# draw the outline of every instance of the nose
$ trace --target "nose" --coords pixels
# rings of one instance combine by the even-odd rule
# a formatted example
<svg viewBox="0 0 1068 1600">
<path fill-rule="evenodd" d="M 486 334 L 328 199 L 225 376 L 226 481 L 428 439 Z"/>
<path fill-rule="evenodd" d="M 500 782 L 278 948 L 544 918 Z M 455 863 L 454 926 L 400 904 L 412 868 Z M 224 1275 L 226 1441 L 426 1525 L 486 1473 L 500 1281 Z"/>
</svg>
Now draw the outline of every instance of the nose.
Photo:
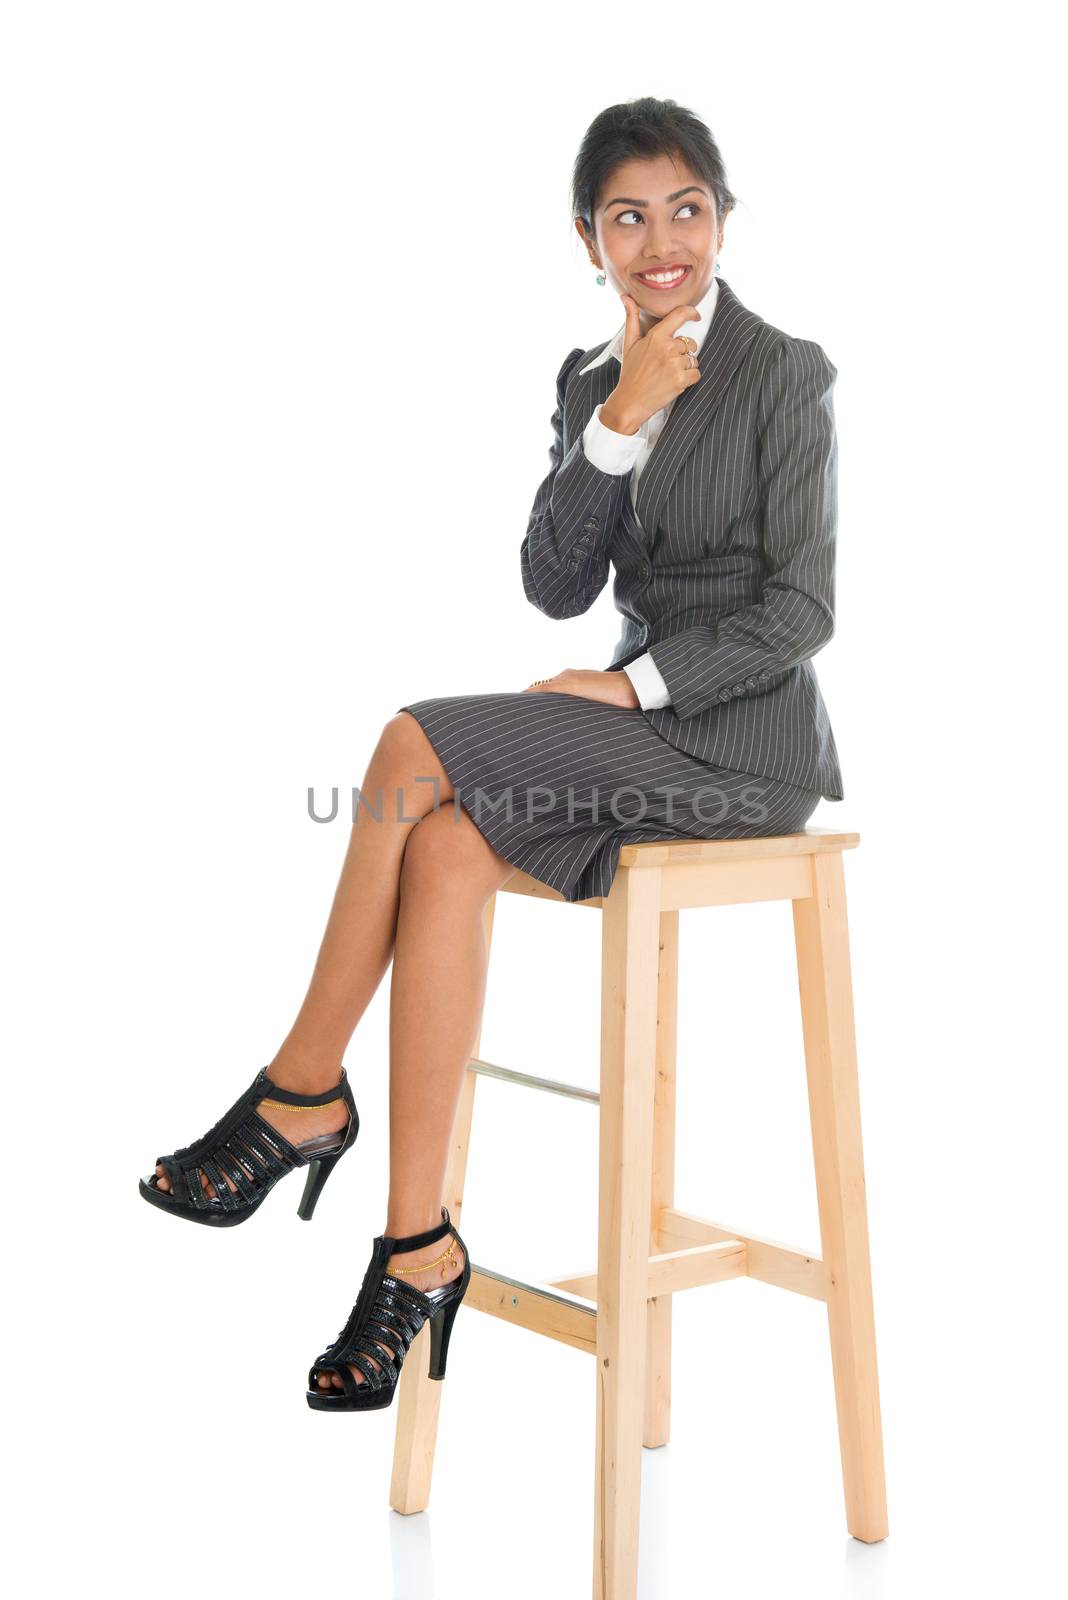
<svg viewBox="0 0 1068 1600">
<path fill-rule="evenodd" d="M 668 263 L 679 258 L 677 248 L 667 233 L 661 234 L 655 231 L 650 236 L 648 243 L 649 248 L 643 260 L 654 263 Z"/>
</svg>

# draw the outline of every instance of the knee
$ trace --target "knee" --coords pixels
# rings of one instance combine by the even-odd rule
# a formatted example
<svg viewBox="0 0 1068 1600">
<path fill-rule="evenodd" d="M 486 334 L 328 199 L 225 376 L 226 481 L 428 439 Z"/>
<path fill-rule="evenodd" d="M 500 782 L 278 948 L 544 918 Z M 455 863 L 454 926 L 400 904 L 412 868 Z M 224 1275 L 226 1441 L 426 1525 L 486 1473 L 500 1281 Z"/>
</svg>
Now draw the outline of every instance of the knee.
<svg viewBox="0 0 1068 1600">
<path fill-rule="evenodd" d="M 384 723 L 377 743 L 376 754 L 385 757 L 389 762 L 409 766 L 433 749 L 420 723 L 409 711 L 398 711 Z"/>
<path fill-rule="evenodd" d="M 374 781 L 402 791 L 405 809 L 408 813 L 422 816 L 437 802 L 446 802 L 453 796 L 453 788 L 446 770 L 418 719 L 407 711 L 399 711 L 383 725 L 369 768 Z"/>
<path fill-rule="evenodd" d="M 513 872 L 513 867 L 492 848 L 467 813 L 450 804 L 427 813 L 412 829 L 406 843 L 401 872 L 401 893 L 421 892 L 467 894 L 482 902 Z"/>
</svg>

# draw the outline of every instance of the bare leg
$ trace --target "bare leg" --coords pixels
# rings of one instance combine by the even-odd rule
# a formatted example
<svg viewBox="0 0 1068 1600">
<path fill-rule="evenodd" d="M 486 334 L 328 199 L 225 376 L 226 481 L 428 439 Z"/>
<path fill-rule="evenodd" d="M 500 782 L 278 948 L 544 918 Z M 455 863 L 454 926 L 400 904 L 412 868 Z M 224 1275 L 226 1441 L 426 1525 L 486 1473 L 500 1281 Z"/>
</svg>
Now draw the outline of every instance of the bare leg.
<svg viewBox="0 0 1068 1600">
<path fill-rule="evenodd" d="M 369 806 L 382 811 L 381 820 L 362 805 L 351 831 L 348 848 L 310 984 L 294 1023 L 268 1068 L 277 1085 L 301 1093 L 320 1093 L 338 1082 L 344 1052 L 392 957 L 397 924 L 401 867 L 414 822 L 436 807 L 449 833 L 458 834 L 461 825 L 452 824 L 454 791 L 445 770 L 416 718 L 400 711 L 385 724 L 360 788 Z M 274 1108 L 262 1114 L 295 1143 L 344 1126 L 347 1114 L 341 1101 L 311 1111 Z M 157 1166 L 158 1186 L 166 1191 L 170 1186 L 165 1173 Z"/>
<path fill-rule="evenodd" d="M 480 1022 L 488 961 L 481 914 L 486 901 L 514 869 L 492 849 L 465 812 L 456 817 L 451 807 L 426 816 L 414 829 L 404 855 L 391 991 L 390 1030 L 390 1187 L 384 1233 L 395 1237 L 423 1231 L 438 1224 L 449 1144 L 462 1079 Z M 457 1244 L 453 1260 L 427 1273 L 405 1273 L 405 1281 L 422 1290 L 443 1285 L 461 1274 L 465 1255 Z M 412 1267 L 441 1255 L 448 1239 L 428 1249 L 393 1254 L 390 1269 Z M 342 1386 L 338 1374 L 322 1373 L 317 1380 L 321 1389 Z M 367 1381 L 360 1369 L 351 1367 L 356 1383 Z"/>
</svg>

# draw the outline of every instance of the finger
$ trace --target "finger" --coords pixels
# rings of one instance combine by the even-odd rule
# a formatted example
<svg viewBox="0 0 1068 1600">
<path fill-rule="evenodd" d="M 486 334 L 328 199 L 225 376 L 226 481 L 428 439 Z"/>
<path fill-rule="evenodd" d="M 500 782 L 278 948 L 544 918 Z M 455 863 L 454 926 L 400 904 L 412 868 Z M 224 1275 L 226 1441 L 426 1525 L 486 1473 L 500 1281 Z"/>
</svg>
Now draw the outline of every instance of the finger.
<svg viewBox="0 0 1068 1600">
<path fill-rule="evenodd" d="M 685 323 L 694 320 L 701 320 L 701 314 L 694 305 L 684 305 L 675 308 L 659 320 L 651 332 L 650 337 L 662 339 L 674 337 L 677 329 Z"/>
<path fill-rule="evenodd" d="M 624 334 L 623 354 L 625 355 L 632 345 L 641 338 L 639 307 L 633 297 L 628 294 L 622 294 L 621 299 L 623 303 L 626 315 L 626 326 Z"/>
<path fill-rule="evenodd" d="M 677 349 L 677 352 L 685 370 L 690 370 L 697 365 L 698 359 L 694 342 L 687 339 L 677 339 L 673 342 Z"/>
</svg>

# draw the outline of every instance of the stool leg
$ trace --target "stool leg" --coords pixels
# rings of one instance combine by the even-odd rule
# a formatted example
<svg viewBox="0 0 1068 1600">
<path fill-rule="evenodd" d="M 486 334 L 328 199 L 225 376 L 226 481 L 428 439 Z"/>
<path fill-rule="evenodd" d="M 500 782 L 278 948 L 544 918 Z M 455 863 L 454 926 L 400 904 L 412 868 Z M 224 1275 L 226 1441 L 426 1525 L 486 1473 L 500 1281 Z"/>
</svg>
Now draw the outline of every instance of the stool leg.
<svg viewBox="0 0 1068 1600">
<path fill-rule="evenodd" d="M 841 851 L 812 857 L 814 892 L 810 898 L 793 900 L 794 922 L 817 1191 L 848 1529 L 856 1538 L 869 1543 L 884 1539 L 888 1531 L 868 1235 L 844 873 Z"/>
<path fill-rule="evenodd" d="M 640 1494 L 652 1162 L 660 915 L 660 871 L 655 869 L 619 867 L 602 909 L 602 956 L 597 1305 L 597 1376 L 593 1600 L 632 1600 L 636 1596 Z"/>
<path fill-rule="evenodd" d="M 653 1125 L 650 1254 L 659 1251 L 658 1222 L 662 1208 L 674 1206 L 677 993 L 679 917 L 677 909 L 660 914 L 659 965 L 657 1009 L 656 1074 Z M 669 1442 L 670 1430 L 672 1338 L 672 1294 L 664 1294 L 648 1300 L 645 1394 L 644 1446 L 657 1447 Z"/>
<path fill-rule="evenodd" d="M 425 1510 L 429 1502 L 442 1383 L 429 1380 L 427 1349 L 429 1323 L 423 1324 L 402 1367 L 396 1400 L 397 1416 L 389 1505 L 396 1511 L 407 1514 Z M 464 1186 L 478 1073 L 468 1070 L 464 1076 L 457 1104 L 446 1171 L 444 1201 L 454 1225 L 460 1228 Z M 496 894 L 490 896 L 483 910 L 483 927 L 488 959 L 490 953 Z M 481 1021 L 471 1054 L 480 1054 Z"/>
</svg>

